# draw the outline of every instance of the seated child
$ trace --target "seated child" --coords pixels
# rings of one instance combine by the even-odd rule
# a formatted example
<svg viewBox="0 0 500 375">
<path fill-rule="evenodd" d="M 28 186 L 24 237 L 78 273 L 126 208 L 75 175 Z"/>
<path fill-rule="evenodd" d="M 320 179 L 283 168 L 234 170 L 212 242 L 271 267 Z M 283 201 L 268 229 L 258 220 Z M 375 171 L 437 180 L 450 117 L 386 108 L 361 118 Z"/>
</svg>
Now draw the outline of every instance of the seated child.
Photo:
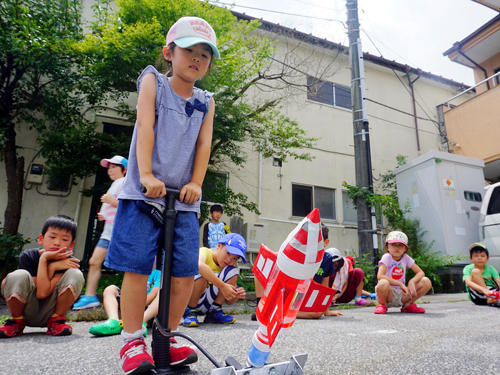
<svg viewBox="0 0 500 375">
<path fill-rule="evenodd" d="M 185 311 L 183 325 L 187 327 L 196 327 L 199 325 L 198 318 L 198 314 L 207 314 L 203 323 L 213 323 L 230 324 L 235 322 L 235 318 L 224 313 L 221 306 L 225 302 L 229 305 L 234 304 L 238 299 L 242 299 L 246 297 L 246 293 L 244 289 L 236 286 L 237 279 L 239 274 L 235 265 L 240 258 L 245 264 L 246 243 L 244 239 L 241 235 L 235 233 L 231 233 L 226 235 L 220 240 L 215 249 L 210 249 L 204 247 L 200 248 L 199 257 L 199 273 L 195 278 L 194 287 L 187 307 Z"/>
<path fill-rule="evenodd" d="M 342 257 L 340 252 L 337 248 L 332 248 L 327 250 L 331 255 L 334 266 L 334 275 L 330 279 L 330 287 L 336 289 L 337 293 L 331 302 L 336 303 L 348 303 L 354 299 L 355 305 L 362 306 L 370 306 L 372 303 L 361 298 L 362 295 L 370 294 L 363 289 L 365 277 L 363 270 L 360 268 L 354 268 L 352 257 L 348 256 Z"/>
<path fill-rule="evenodd" d="M 489 252 L 485 245 L 481 243 L 473 243 L 469 248 L 470 258 L 473 263 L 464 267 L 463 272 L 463 279 L 465 283 L 469 299 L 476 305 L 485 305 L 489 304 L 494 305 L 490 297 L 490 291 L 499 291 L 500 281 L 500 277 L 498 271 L 492 266 L 487 264 L 489 257 Z"/>
<path fill-rule="evenodd" d="M 12 317 L 5 322 L 0 328 L 0 338 L 7 338 L 22 335 L 25 326 L 42 327 L 47 326 L 47 334 L 55 336 L 72 335 L 72 327 L 66 323 L 65 315 L 79 295 L 84 285 L 84 278 L 82 273 L 79 269 L 79 260 L 72 257 L 77 225 L 71 218 L 63 215 L 49 216 L 37 241 L 42 248 L 24 250 L 20 256 L 18 269 L 8 274 L 2 283 L 1 290 L 6 301 Z"/>
<path fill-rule="evenodd" d="M 394 231 L 387 234 L 385 245 L 386 252 L 379 262 L 379 269 L 377 275 L 378 283 L 375 289 L 379 303 L 374 310 L 374 314 L 386 314 L 389 307 L 401 307 L 401 312 L 406 313 L 425 313 L 425 309 L 417 306 L 414 302 L 429 291 L 432 286 L 430 279 L 426 277 L 423 271 L 407 253 L 408 249 L 408 237 L 402 232 L 398 231 Z M 416 275 L 409 281 L 407 286 L 405 283 L 405 276 L 406 268 L 410 268 Z"/>
<path fill-rule="evenodd" d="M 223 222 L 220 219 L 223 213 L 223 208 L 221 204 L 213 204 L 210 209 L 211 221 L 205 224 L 203 230 L 203 246 L 207 248 L 215 248 L 222 237 L 226 234 L 230 233 L 229 227 Z"/>
<path fill-rule="evenodd" d="M 103 336 L 120 334 L 123 327 L 122 323 L 119 319 L 119 310 L 120 288 L 115 285 L 110 285 L 104 290 L 103 297 L 103 302 L 104 308 L 108 317 L 107 321 L 93 326 L 89 329 L 89 333 L 98 336 Z M 161 271 L 154 268 L 148 279 L 147 288 L 147 297 L 146 304 L 147 308 L 144 313 L 143 324 L 145 325 L 148 321 L 156 316 L 158 312 L 158 296 L 160 288 L 161 278 Z M 145 330 L 143 335 L 147 337 L 147 330 Z"/>
</svg>

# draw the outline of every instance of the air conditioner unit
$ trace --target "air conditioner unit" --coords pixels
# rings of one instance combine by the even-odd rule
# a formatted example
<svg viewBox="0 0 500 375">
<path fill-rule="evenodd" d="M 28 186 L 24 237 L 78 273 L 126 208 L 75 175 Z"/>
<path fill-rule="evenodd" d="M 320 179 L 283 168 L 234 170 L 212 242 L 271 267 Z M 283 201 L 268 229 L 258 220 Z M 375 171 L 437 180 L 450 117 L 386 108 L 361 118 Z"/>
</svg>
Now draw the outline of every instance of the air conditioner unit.
<svg viewBox="0 0 500 375">
<path fill-rule="evenodd" d="M 266 244 L 268 236 L 268 225 L 259 223 L 245 223 L 243 227 L 243 236 L 247 243 L 247 260 L 253 265 L 259 251 L 261 244 Z"/>
</svg>

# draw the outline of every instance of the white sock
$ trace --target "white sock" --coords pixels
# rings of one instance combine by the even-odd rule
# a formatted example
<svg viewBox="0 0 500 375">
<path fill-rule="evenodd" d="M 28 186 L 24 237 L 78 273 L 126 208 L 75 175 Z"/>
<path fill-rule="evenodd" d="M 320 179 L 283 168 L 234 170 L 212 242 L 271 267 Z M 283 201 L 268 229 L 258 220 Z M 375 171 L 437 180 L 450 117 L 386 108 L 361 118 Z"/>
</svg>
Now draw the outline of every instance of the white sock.
<svg viewBox="0 0 500 375">
<path fill-rule="evenodd" d="M 142 328 L 133 333 L 129 333 L 124 330 L 122 330 L 121 335 L 124 340 L 124 344 L 125 344 L 135 339 L 143 339 L 143 335 L 145 331 L 145 327 L 143 326 L 140 327 Z"/>
</svg>

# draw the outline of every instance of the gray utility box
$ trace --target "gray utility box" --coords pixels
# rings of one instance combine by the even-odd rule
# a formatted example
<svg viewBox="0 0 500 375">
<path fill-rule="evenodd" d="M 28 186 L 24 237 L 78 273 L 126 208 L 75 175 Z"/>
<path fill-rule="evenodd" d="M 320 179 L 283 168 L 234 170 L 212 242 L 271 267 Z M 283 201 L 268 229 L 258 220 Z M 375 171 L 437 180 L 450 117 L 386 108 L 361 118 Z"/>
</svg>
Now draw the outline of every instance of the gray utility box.
<svg viewBox="0 0 500 375">
<path fill-rule="evenodd" d="M 431 151 L 398 168 L 394 172 L 396 178 L 398 198 L 402 209 L 408 201 L 411 208 L 410 216 L 419 219 L 421 228 L 425 231 L 423 240 L 429 244 L 433 241 L 432 252 L 439 252 L 443 255 L 454 255 L 461 254 L 467 256 L 459 264 L 469 264 L 468 246 L 472 243 L 479 241 L 478 227 L 485 183 L 483 171 L 484 165 L 483 160 L 447 153 L 435 151 Z"/>
</svg>

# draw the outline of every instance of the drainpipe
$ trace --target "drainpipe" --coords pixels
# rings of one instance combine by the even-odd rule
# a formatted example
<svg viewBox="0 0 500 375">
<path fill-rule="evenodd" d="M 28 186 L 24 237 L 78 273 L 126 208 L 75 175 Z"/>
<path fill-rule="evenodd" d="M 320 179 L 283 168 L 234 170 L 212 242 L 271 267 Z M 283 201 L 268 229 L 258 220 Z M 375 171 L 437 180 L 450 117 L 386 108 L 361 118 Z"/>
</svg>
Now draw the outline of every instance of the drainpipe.
<svg viewBox="0 0 500 375">
<path fill-rule="evenodd" d="M 421 76 L 422 71 L 418 69 L 417 77 L 412 81 L 410 77 L 410 69 L 411 68 L 407 67 L 407 77 L 409 85 L 411 90 L 412 102 L 413 108 L 414 120 L 416 135 L 417 146 L 417 150 L 420 151 L 420 146 L 418 128 L 418 124 L 416 108 L 416 102 L 414 90 L 414 86 L 413 85 Z"/>
<path fill-rule="evenodd" d="M 458 50 L 459 54 L 463 56 L 465 58 L 472 63 L 481 70 L 483 71 L 486 80 L 488 77 L 488 75 L 486 69 L 484 69 L 484 68 L 462 52 L 461 49 L 462 46 L 460 45 Z M 486 82 L 487 86 L 488 91 L 490 88 L 489 81 Z"/>
</svg>

